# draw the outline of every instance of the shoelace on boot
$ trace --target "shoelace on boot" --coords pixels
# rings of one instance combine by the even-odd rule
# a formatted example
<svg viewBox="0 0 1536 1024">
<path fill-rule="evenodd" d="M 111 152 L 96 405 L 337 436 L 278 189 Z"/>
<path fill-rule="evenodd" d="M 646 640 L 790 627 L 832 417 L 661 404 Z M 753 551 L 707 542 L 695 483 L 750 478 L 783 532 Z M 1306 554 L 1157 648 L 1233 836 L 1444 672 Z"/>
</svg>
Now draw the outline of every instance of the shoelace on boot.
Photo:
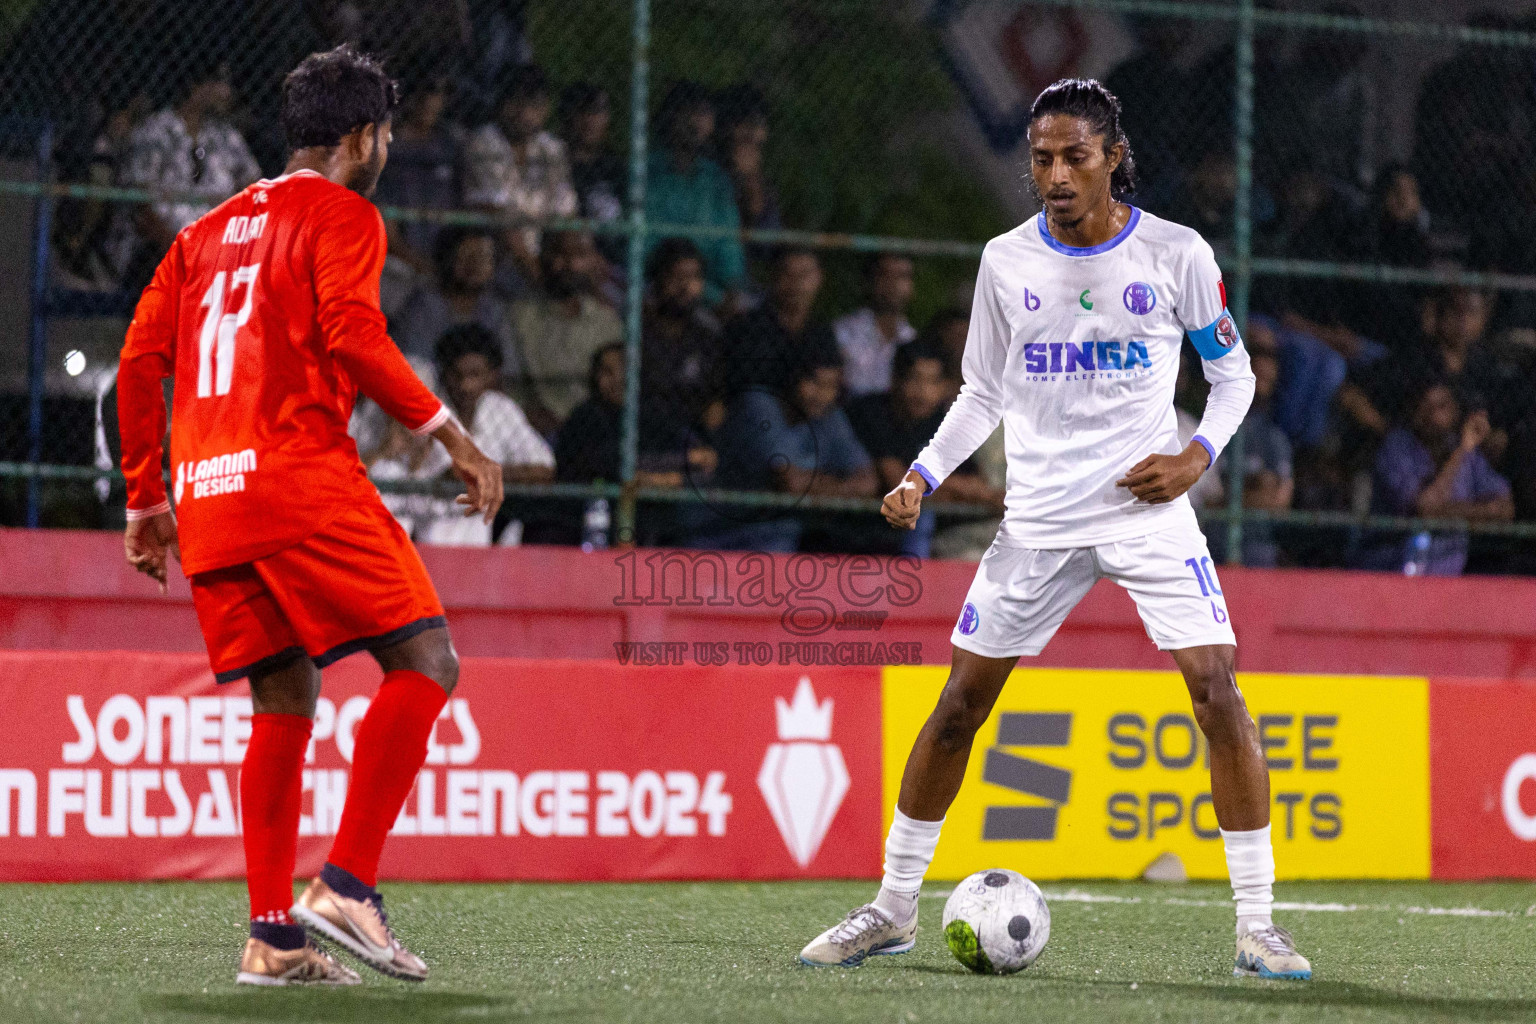
<svg viewBox="0 0 1536 1024">
<path fill-rule="evenodd" d="M 1251 933 L 1270 953 L 1294 955 L 1296 952 L 1293 940 L 1289 932 L 1278 926 L 1271 925 L 1265 928 L 1259 929 Z"/>
<path fill-rule="evenodd" d="M 391 942 L 395 941 L 392 929 L 388 922 L 387 915 L 384 909 L 382 894 L 376 891 L 368 896 L 368 901 L 374 908 L 378 914 L 385 931 Z"/>
<path fill-rule="evenodd" d="M 845 920 L 835 928 L 829 938 L 831 942 L 845 943 L 853 940 L 862 932 L 879 926 L 887 920 L 874 906 L 866 905 L 851 911 Z"/>
</svg>

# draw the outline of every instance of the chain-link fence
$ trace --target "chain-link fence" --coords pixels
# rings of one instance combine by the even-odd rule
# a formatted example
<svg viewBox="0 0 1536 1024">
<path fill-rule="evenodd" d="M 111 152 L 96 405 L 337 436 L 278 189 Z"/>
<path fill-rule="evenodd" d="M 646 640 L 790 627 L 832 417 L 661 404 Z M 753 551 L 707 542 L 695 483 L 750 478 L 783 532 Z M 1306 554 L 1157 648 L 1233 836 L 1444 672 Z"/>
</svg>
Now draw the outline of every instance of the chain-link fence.
<svg viewBox="0 0 1536 1024">
<path fill-rule="evenodd" d="M 450 0 L 430 6 L 395 0 L 14 0 L 0 9 L 0 251 L 10 314 L 0 319 L 0 523 L 109 527 L 122 522 L 112 388 L 116 349 L 135 298 L 175 230 L 255 177 L 280 173 L 286 157 L 276 115 L 281 76 L 305 54 L 349 39 L 385 56 L 406 91 L 378 194 L 391 237 L 381 296 L 400 347 L 509 468 L 509 503 L 498 541 L 659 543 L 977 555 L 992 536 L 1004 485 L 1000 439 L 985 444 L 914 536 L 897 538 L 874 511 L 954 395 L 979 244 L 1035 212 L 1024 161 L 1028 103 L 1063 75 L 1099 76 L 1120 97 L 1142 184 L 1136 204 L 1199 230 L 1217 251 L 1261 381 L 1256 413 L 1193 497 L 1225 558 L 1257 564 L 1348 565 L 1412 571 L 1526 571 L 1536 514 L 1536 245 L 1536 162 L 1527 151 L 1536 114 L 1536 40 L 1528 4 L 1474 15 L 1447 4 L 1293 5 L 1112 0 Z M 353 428 L 370 471 L 420 541 L 475 542 L 444 516 L 440 463 L 363 403 Z M 1204 402 L 1194 353 L 1177 400 L 1191 423 Z"/>
</svg>

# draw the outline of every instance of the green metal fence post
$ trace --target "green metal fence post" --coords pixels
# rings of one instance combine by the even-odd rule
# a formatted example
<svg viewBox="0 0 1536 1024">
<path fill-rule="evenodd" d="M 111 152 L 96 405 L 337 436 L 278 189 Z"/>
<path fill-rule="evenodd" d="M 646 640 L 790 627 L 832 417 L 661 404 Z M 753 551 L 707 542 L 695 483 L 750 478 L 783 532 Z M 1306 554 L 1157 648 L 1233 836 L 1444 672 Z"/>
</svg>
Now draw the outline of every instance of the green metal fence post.
<svg viewBox="0 0 1536 1024">
<path fill-rule="evenodd" d="M 1246 331 L 1252 272 L 1251 202 L 1254 71 L 1254 0 L 1239 0 L 1236 22 L 1235 61 L 1235 141 L 1236 193 L 1234 201 L 1234 253 L 1236 269 L 1229 295 L 1231 313 L 1237 321 L 1240 331 Z M 1243 531 L 1243 488 L 1245 477 L 1245 431 L 1239 428 L 1227 448 L 1228 490 L 1226 535 L 1228 564 L 1241 564 Z"/>
<path fill-rule="evenodd" d="M 648 88 L 651 0 L 633 0 L 632 66 L 631 85 L 629 213 L 630 228 L 627 251 L 627 285 L 625 319 L 626 386 L 621 428 L 621 476 L 623 487 L 616 516 L 616 541 L 621 544 L 633 543 L 635 535 L 636 505 L 634 480 L 638 448 L 644 255 L 646 236 L 645 208 L 648 128 Z"/>
</svg>

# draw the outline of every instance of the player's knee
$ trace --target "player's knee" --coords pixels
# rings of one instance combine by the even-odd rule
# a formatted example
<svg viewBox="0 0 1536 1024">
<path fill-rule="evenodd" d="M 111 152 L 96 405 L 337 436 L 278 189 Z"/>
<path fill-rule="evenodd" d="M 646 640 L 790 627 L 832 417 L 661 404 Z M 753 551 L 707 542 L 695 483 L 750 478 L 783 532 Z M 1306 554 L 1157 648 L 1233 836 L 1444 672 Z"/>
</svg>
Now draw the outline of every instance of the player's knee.
<svg viewBox="0 0 1536 1024">
<path fill-rule="evenodd" d="M 1240 734 L 1244 723 L 1248 718 L 1246 707 L 1231 671 L 1223 667 L 1215 667 L 1189 680 L 1195 718 L 1209 741 L 1220 742 Z"/>
<path fill-rule="evenodd" d="M 947 751 L 960 752 L 970 748 L 975 735 L 990 713 L 992 703 L 963 688 L 951 683 L 945 687 L 934 713 L 936 742 Z"/>
<path fill-rule="evenodd" d="M 452 695 L 458 681 L 460 665 L 458 657 L 451 644 L 446 642 L 439 646 L 435 645 L 424 657 L 424 666 L 418 670 L 431 678 L 441 686 L 447 694 Z"/>
</svg>

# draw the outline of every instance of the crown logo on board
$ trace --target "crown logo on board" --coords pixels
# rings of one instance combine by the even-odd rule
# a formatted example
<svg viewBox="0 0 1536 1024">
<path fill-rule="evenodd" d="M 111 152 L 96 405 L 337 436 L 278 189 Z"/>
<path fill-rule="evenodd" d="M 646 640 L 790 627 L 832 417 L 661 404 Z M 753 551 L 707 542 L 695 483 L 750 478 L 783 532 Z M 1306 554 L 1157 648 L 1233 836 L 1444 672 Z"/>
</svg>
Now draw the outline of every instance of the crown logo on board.
<svg viewBox="0 0 1536 1024">
<path fill-rule="evenodd" d="M 808 676 L 801 676 L 791 703 L 780 697 L 775 698 L 778 734 L 780 741 L 801 740 L 826 741 L 830 739 L 833 703 L 831 698 L 818 702 Z"/>
</svg>

